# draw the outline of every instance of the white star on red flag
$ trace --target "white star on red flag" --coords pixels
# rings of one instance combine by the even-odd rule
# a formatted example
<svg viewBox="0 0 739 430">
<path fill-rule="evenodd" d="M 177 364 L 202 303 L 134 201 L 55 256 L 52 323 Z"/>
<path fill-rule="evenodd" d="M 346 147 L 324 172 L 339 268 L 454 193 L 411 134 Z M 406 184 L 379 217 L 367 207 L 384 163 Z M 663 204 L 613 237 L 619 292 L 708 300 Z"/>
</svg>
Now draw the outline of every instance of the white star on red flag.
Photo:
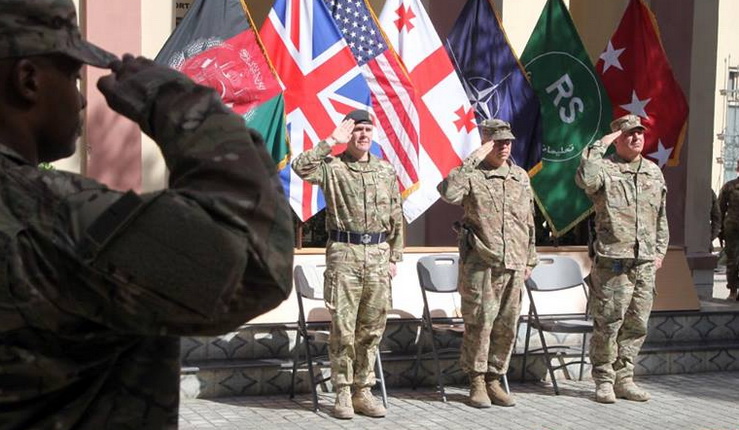
<svg viewBox="0 0 739 430">
<path fill-rule="evenodd" d="M 647 154 L 647 156 L 657 161 L 660 168 L 664 167 L 673 151 L 673 147 L 666 148 L 663 144 L 661 138 L 658 142 L 658 147 L 657 151 Z"/>
<path fill-rule="evenodd" d="M 609 41 L 606 50 L 601 54 L 599 58 L 603 60 L 604 64 L 602 73 L 605 74 L 610 67 L 614 67 L 623 70 L 623 68 L 619 60 L 619 57 L 623 52 L 626 48 L 614 49 L 611 41 Z"/>
<path fill-rule="evenodd" d="M 620 105 L 620 107 L 632 114 L 639 116 L 645 119 L 649 118 L 645 110 L 646 106 L 652 99 L 648 98 L 641 100 L 638 97 L 635 90 L 632 90 L 631 102 L 626 104 Z"/>
</svg>

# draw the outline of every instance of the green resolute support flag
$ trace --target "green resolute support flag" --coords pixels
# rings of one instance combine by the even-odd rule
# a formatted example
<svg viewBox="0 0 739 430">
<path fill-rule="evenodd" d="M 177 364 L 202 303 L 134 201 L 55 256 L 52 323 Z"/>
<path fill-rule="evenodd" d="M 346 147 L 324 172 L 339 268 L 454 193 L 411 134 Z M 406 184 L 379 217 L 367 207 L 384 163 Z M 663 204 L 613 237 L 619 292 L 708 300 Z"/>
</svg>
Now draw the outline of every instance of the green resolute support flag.
<svg viewBox="0 0 739 430">
<path fill-rule="evenodd" d="M 196 0 L 154 60 L 181 71 L 200 84 L 212 87 L 218 91 L 224 103 L 236 113 L 243 116 L 247 125 L 260 132 L 264 139 L 266 149 L 280 170 L 287 164 L 289 153 L 285 132 L 284 100 L 281 87 L 266 56 L 244 0 Z"/>
<path fill-rule="evenodd" d="M 611 115 L 610 102 L 566 8 L 561 0 L 548 0 L 520 59 L 530 77 L 531 84 L 540 101 L 542 128 L 542 162 L 530 170 L 530 174 L 536 200 L 555 236 L 562 236 L 590 213 L 592 205 L 588 197 L 575 183 L 574 176 L 579 165 L 582 150 L 608 132 Z"/>
</svg>

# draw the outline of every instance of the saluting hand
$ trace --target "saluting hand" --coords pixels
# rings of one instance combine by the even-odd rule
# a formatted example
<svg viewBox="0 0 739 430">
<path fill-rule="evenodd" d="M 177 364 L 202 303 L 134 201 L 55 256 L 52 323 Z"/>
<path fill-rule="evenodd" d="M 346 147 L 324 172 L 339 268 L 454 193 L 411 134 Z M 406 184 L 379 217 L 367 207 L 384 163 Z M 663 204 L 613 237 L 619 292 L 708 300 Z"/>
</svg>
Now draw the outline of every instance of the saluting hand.
<svg viewBox="0 0 739 430">
<path fill-rule="evenodd" d="M 494 145 L 494 141 L 491 140 L 483 144 L 478 148 L 471 153 L 469 157 L 475 157 L 479 161 L 484 160 L 487 156 L 493 149 Z"/>
<path fill-rule="evenodd" d="M 343 144 L 348 143 L 351 137 L 351 134 L 354 128 L 355 121 L 351 119 L 347 119 L 342 121 L 336 129 L 335 129 L 327 140 L 330 145 L 339 144 Z"/>
<path fill-rule="evenodd" d="M 601 138 L 601 143 L 606 147 L 610 146 L 622 133 L 621 129 L 606 135 Z"/>
</svg>

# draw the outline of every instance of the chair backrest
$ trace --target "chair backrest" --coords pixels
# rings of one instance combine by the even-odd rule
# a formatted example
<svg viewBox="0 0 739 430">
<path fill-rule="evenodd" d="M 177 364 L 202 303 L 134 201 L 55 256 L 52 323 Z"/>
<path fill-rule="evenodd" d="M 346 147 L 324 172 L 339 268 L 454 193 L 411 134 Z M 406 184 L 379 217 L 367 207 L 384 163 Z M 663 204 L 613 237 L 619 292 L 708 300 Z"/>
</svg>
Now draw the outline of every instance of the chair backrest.
<svg viewBox="0 0 739 430">
<path fill-rule="evenodd" d="M 451 254 L 437 254 L 420 257 L 417 263 L 417 269 L 420 286 L 424 290 L 434 292 L 457 292 L 458 270 L 459 264 L 457 255 Z"/>
<path fill-rule="evenodd" d="M 579 315 L 583 316 L 587 315 L 588 297 L 587 286 L 584 281 L 580 266 L 577 261 L 570 257 L 555 255 L 539 255 L 539 263 L 533 270 L 529 279 L 525 282 L 530 302 L 533 306 L 533 310 L 540 316 L 551 315 Z"/>
<path fill-rule="evenodd" d="M 304 298 L 315 300 L 323 300 L 324 273 L 326 268 L 325 264 L 299 264 L 294 269 L 294 278 L 296 293 Z"/>
<path fill-rule="evenodd" d="M 530 279 L 534 281 L 531 286 L 532 290 L 539 291 L 547 291 L 558 290 L 568 288 L 575 286 L 580 286 L 583 282 L 582 272 L 577 261 L 568 256 L 550 255 L 543 255 L 539 257 L 539 263 L 532 272 Z"/>
</svg>

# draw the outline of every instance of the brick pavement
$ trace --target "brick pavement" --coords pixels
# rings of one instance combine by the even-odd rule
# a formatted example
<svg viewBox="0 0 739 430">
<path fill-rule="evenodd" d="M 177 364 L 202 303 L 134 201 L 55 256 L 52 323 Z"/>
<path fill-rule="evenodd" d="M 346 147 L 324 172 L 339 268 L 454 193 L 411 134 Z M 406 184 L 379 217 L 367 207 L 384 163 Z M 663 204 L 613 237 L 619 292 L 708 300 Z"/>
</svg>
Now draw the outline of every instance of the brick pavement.
<svg viewBox="0 0 739 430">
<path fill-rule="evenodd" d="M 206 400 L 183 400 L 180 407 L 180 429 L 311 429 L 467 429 L 633 429 L 739 429 L 739 372 L 721 372 L 641 377 L 638 382 L 652 393 L 653 399 L 643 404 L 621 400 L 612 405 L 602 405 L 594 402 L 592 381 L 561 381 L 561 395 L 555 396 L 549 383 L 511 383 L 511 389 L 518 399 L 518 406 L 511 408 L 494 407 L 484 410 L 478 410 L 465 405 L 467 390 L 463 387 L 448 387 L 448 403 L 442 403 L 437 393 L 427 386 L 414 391 L 407 389 L 394 389 L 388 393 L 390 405 L 386 419 L 374 419 L 358 416 L 350 421 L 336 420 L 329 415 L 334 396 L 331 392 L 319 395 L 320 413 L 311 412 L 311 398 L 309 394 L 300 394 L 292 402 L 287 395 L 229 398 Z"/>
</svg>

